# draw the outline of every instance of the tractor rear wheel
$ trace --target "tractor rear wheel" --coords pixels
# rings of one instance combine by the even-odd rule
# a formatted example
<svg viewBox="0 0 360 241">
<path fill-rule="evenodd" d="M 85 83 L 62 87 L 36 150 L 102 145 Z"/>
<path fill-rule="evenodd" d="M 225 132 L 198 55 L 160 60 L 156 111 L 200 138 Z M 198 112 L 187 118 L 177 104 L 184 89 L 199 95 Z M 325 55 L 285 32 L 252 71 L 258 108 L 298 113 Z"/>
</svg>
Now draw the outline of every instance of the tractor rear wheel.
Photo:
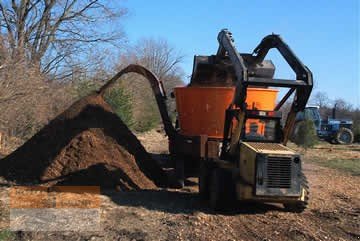
<svg viewBox="0 0 360 241">
<path fill-rule="evenodd" d="M 215 168 L 211 173 L 210 184 L 210 188 L 209 186 L 210 192 L 209 194 L 210 198 L 210 204 L 211 208 L 218 211 L 222 211 L 228 208 L 230 208 L 235 200 L 235 187 L 232 178 L 231 172 L 225 169 L 219 168 Z"/>
<path fill-rule="evenodd" d="M 354 140 L 354 135 L 351 129 L 346 128 L 342 127 L 342 129 L 341 127 L 337 133 L 336 132 L 335 141 L 339 144 L 351 144 Z"/>
<path fill-rule="evenodd" d="M 308 182 L 306 177 L 302 172 L 301 185 L 301 191 L 302 189 L 305 193 L 304 194 L 304 200 L 290 203 L 284 203 L 284 207 L 287 211 L 292 212 L 300 213 L 304 211 L 307 207 L 309 198 L 309 189 Z"/>
</svg>

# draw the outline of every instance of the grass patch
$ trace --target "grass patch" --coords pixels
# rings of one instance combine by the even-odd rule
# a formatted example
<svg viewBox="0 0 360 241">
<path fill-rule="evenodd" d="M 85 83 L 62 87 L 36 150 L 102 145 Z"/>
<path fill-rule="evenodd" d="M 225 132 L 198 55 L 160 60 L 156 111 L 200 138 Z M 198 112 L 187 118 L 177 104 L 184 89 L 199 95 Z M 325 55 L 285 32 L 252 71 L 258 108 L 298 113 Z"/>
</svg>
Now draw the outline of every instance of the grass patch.
<svg viewBox="0 0 360 241">
<path fill-rule="evenodd" d="M 336 169 L 343 171 L 348 172 L 355 176 L 360 176 L 360 160 L 356 159 L 347 159 L 345 160 L 334 159 L 330 160 L 312 160 L 315 162 L 323 166 L 331 168 Z"/>
<path fill-rule="evenodd" d="M 15 235 L 14 234 L 14 233 L 8 230 L 2 230 L 4 231 L 0 231 L 0 241 L 7 241 L 14 240 Z"/>
</svg>

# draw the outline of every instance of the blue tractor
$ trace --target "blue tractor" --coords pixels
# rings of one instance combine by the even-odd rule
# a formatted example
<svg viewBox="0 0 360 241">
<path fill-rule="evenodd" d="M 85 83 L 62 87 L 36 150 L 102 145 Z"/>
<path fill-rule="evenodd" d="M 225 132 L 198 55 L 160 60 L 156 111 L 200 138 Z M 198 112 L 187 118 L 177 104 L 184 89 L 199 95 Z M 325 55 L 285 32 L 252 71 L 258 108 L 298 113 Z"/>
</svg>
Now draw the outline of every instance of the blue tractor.
<svg viewBox="0 0 360 241">
<path fill-rule="evenodd" d="M 336 119 L 336 104 L 333 109 L 332 118 L 329 118 L 322 121 L 319 110 L 319 106 L 307 106 L 303 112 L 298 112 L 296 118 L 296 123 L 293 131 L 293 135 L 297 135 L 297 131 L 301 123 L 305 120 L 312 120 L 315 126 L 316 131 L 319 138 L 327 141 L 331 143 L 340 144 L 351 144 L 354 140 L 354 135 L 352 130 L 353 122 L 352 120 Z"/>
</svg>

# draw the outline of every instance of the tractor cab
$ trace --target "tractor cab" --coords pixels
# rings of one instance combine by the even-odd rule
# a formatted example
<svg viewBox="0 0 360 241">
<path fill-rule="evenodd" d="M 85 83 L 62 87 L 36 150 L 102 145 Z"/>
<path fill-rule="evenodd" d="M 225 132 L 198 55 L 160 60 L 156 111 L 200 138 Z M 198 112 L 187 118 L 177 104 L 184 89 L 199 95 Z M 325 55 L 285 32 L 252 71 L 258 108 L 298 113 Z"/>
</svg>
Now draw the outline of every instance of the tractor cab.
<svg viewBox="0 0 360 241">
<path fill-rule="evenodd" d="M 298 112 L 296 116 L 296 122 L 304 120 L 311 120 L 314 122 L 315 128 L 317 132 L 321 131 L 321 126 L 322 122 L 321 117 L 319 111 L 319 106 L 305 106 L 307 107 L 303 110 L 305 111 Z"/>
</svg>

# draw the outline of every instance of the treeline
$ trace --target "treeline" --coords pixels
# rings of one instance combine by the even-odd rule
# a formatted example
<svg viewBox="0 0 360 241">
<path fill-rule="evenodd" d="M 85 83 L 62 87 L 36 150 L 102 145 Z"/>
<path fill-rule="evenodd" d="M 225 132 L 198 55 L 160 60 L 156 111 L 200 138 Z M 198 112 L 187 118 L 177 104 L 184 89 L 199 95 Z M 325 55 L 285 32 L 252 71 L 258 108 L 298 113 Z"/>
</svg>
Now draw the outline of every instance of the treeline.
<svg viewBox="0 0 360 241">
<path fill-rule="evenodd" d="M 94 0 L 89 1 L 81 0 L 60 1 L 56 0 L 6 0 L 0 3 L 0 134 L 7 136 L 6 142 L 11 150 L 34 134 L 44 125 L 76 100 L 90 93 L 98 88 L 108 79 L 121 69 L 131 63 L 137 63 L 149 68 L 163 81 L 168 93 L 175 85 L 181 85 L 184 74 L 179 65 L 183 56 L 164 39 L 144 38 L 133 44 L 129 44 L 122 26 L 123 19 L 127 16 L 127 9 L 123 8 L 120 1 Z M 106 100 L 129 126 L 136 131 L 146 131 L 158 125 L 160 120 L 156 105 L 149 83 L 137 75 L 129 74 L 119 81 L 106 95 Z M 174 102 L 169 101 L 169 110 L 173 109 Z"/>
</svg>

